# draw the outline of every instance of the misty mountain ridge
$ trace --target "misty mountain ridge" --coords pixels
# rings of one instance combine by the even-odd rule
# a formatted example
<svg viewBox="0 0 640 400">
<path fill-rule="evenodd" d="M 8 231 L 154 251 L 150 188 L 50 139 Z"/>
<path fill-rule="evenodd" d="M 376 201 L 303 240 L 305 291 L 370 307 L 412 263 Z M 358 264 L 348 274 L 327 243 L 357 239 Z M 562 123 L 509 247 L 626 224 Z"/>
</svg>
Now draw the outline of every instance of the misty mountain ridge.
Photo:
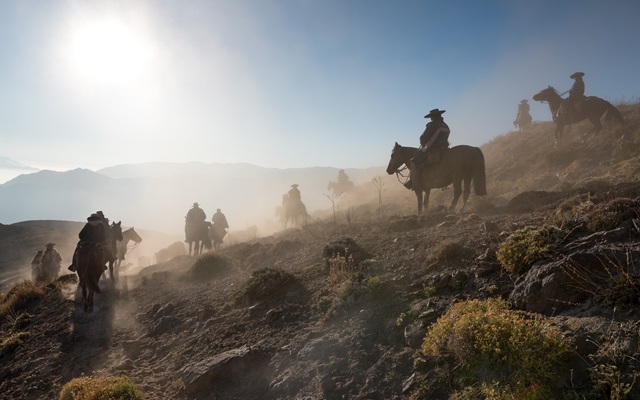
<svg viewBox="0 0 640 400">
<path fill-rule="evenodd" d="M 0 182 L 6 182 L 12 179 L 17 175 L 30 173 L 38 171 L 38 169 L 24 164 L 4 156 L 0 156 Z"/>
<path fill-rule="evenodd" d="M 276 208 L 281 204 L 281 196 L 288 191 L 293 183 L 299 183 L 303 201 L 309 211 L 329 208 L 330 204 L 326 196 L 328 182 L 336 179 L 339 168 L 327 167 L 295 168 L 288 169 L 266 168 L 246 163 L 159 163 L 119 165 L 102 169 L 97 172 L 80 168 L 63 172 L 45 170 L 34 173 L 21 175 L 4 184 L 0 184 L 0 197 L 2 201 L 0 212 L 0 221 L 5 224 L 36 219 L 81 221 L 97 210 L 103 210 L 112 221 L 122 221 L 127 226 L 133 225 L 172 234 L 183 233 L 185 215 L 194 202 L 198 202 L 210 219 L 218 207 L 226 214 L 233 229 L 242 229 L 254 225 L 272 230 L 279 228 L 275 213 Z M 384 175 L 384 167 L 363 169 L 345 169 L 351 180 L 357 184 L 370 182 L 375 176 Z"/>
</svg>

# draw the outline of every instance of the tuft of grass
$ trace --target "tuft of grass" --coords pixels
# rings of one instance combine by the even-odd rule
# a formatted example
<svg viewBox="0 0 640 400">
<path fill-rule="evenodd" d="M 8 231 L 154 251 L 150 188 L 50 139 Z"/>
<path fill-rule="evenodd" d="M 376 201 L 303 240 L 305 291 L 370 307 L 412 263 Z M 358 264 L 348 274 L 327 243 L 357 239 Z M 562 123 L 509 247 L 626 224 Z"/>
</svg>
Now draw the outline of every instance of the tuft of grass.
<svg viewBox="0 0 640 400">
<path fill-rule="evenodd" d="M 44 296 L 45 292 L 44 288 L 37 286 L 31 281 L 26 280 L 15 285 L 6 292 L 0 299 L 0 317 L 5 317 L 12 311 L 14 312 L 26 306 L 31 300 L 38 299 Z"/>
<path fill-rule="evenodd" d="M 208 280 L 218 276 L 224 275 L 226 273 L 232 268 L 231 260 L 227 257 L 216 252 L 211 252 L 200 256 L 196 260 L 189 270 L 191 277 L 197 280 Z"/>
<path fill-rule="evenodd" d="M 290 285 L 294 284 L 296 281 L 295 277 L 290 273 L 278 268 L 264 268 L 254 272 L 245 284 L 234 296 L 236 304 L 251 304 L 258 301 L 268 300 L 278 295 Z"/>
<path fill-rule="evenodd" d="M 130 380 L 127 376 L 105 376 L 103 377 L 82 377 L 73 379 L 63 386 L 58 400 L 138 400 L 143 398 L 143 394 Z"/>
<path fill-rule="evenodd" d="M 473 386 L 487 399 L 537 399 L 554 398 L 554 384 L 567 365 L 571 349 L 562 334 L 539 316 L 510 310 L 506 301 L 498 299 L 471 300 L 455 304 L 435 323 L 430 327 L 425 337 L 421 350 L 426 359 L 449 367 L 449 374 L 461 388 Z"/>
<path fill-rule="evenodd" d="M 19 332 L 11 334 L 0 342 L 0 357 L 1 357 L 15 350 L 17 347 L 23 343 L 25 339 L 29 336 L 29 332 Z"/>
<path fill-rule="evenodd" d="M 529 226 L 516 231 L 508 237 L 498 248 L 496 255 L 503 268 L 509 272 L 522 274 L 528 271 L 535 261 L 552 256 L 555 251 L 566 235 L 562 230 L 556 227 L 540 227 L 538 228 Z"/>
</svg>

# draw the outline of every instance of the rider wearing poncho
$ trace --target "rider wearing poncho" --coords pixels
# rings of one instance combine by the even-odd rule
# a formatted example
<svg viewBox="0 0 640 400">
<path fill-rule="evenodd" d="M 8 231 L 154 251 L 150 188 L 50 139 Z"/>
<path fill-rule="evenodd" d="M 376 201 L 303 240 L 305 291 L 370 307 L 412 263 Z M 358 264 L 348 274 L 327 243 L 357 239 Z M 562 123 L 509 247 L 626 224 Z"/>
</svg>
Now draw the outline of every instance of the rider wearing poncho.
<svg viewBox="0 0 640 400">
<path fill-rule="evenodd" d="M 442 114 L 447 110 L 440 110 L 436 108 L 430 111 L 424 118 L 431 118 L 420 138 L 420 147 L 411 162 L 415 168 L 414 174 L 414 178 L 418 179 L 419 172 L 422 167 L 424 162 L 428 164 L 436 164 L 441 160 L 442 154 L 449 146 L 448 137 L 449 139 L 450 129 L 444 121 Z M 410 179 L 404 184 L 408 189 L 412 189 L 412 180 Z"/>
<path fill-rule="evenodd" d="M 574 83 L 569 91 L 569 95 L 564 104 L 566 109 L 562 111 L 567 111 L 569 114 L 573 114 L 576 110 L 576 106 L 585 100 L 585 84 L 583 78 L 582 78 L 585 74 L 582 72 L 576 72 L 569 77 L 574 80 Z"/>
</svg>

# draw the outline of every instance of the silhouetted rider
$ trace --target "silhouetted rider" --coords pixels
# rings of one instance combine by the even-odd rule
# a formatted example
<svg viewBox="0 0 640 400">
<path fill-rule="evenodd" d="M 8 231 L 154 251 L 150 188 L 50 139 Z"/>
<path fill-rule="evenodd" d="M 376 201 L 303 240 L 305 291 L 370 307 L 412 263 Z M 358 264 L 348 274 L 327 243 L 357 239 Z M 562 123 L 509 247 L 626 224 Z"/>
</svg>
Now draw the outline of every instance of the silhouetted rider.
<svg viewBox="0 0 640 400">
<path fill-rule="evenodd" d="M 412 174 L 415 179 L 419 179 L 420 170 L 425 162 L 428 164 L 434 164 L 439 162 L 442 157 L 442 152 L 450 146 L 448 141 L 450 129 L 444 121 L 442 115 L 447 110 L 440 110 L 436 108 L 430 111 L 424 118 L 431 118 L 420 138 L 420 147 L 415 156 L 411 159 L 415 170 Z M 408 189 L 412 189 L 412 179 L 410 179 L 404 184 Z"/>
</svg>

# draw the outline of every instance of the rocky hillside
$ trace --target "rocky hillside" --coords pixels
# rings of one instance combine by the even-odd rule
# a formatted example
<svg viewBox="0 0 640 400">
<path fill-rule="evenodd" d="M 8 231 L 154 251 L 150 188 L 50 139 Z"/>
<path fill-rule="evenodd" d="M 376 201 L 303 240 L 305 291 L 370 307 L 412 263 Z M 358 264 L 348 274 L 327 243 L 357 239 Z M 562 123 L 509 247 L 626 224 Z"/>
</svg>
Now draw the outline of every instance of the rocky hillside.
<svg viewBox="0 0 640 400">
<path fill-rule="evenodd" d="M 72 275 L 35 292 L 23 289 L 5 294 L 1 301 L 0 393 L 7 398 L 57 398 L 64 384 L 79 376 L 126 375 L 149 399 L 432 399 L 541 398 L 566 399 L 639 398 L 640 314 L 637 307 L 640 292 L 640 184 L 637 180 L 640 142 L 640 106 L 620 105 L 628 124 L 622 127 L 609 127 L 598 137 L 582 136 L 587 124 L 578 125 L 554 148 L 551 122 L 535 124 L 529 131 L 508 133 L 483 146 L 487 167 L 488 197 L 471 199 L 472 213 L 449 213 L 442 206 L 450 201 L 451 190 L 435 191 L 429 213 L 415 217 L 415 198 L 394 180 L 385 181 L 381 209 L 374 189 L 362 204 L 340 205 L 334 222 L 332 210 L 317 214 L 305 227 L 233 244 L 196 258 L 180 256 L 120 279 L 115 285 L 104 279 L 92 313 L 85 313 Z"/>
</svg>

